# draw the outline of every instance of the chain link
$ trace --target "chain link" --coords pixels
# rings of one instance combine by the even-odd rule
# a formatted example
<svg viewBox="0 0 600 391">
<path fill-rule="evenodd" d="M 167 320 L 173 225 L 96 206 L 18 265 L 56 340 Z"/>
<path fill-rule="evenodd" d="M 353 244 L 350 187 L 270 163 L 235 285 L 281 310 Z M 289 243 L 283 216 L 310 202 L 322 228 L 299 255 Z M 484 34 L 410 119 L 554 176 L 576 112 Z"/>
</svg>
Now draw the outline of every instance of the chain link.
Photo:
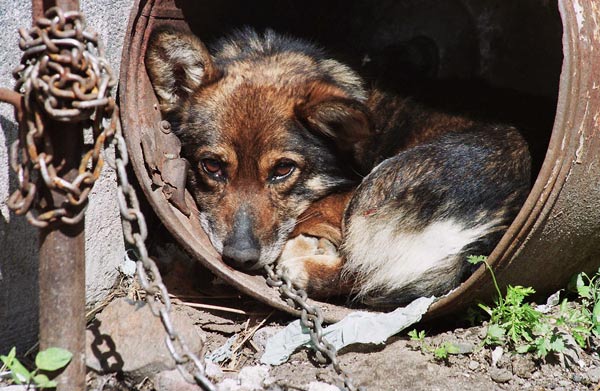
<svg viewBox="0 0 600 391">
<path fill-rule="evenodd" d="M 350 376 L 341 366 L 337 356 L 337 349 L 325 339 L 323 335 L 323 315 L 320 307 L 309 304 L 307 294 L 304 290 L 294 287 L 293 282 L 280 270 L 274 271 L 273 265 L 266 265 L 264 269 L 267 275 L 266 279 L 266 283 L 271 287 L 277 288 L 288 305 L 301 311 L 300 320 L 302 325 L 309 331 L 312 344 L 315 351 L 315 357 L 318 362 L 322 364 L 330 363 L 343 382 L 344 390 L 353 391 L 363 391 L 364 387 L 356 387 L 353 382 Z"/>
<path fill-rule="evenodd" d="M 37 19 L 34 27 L 28 30 L 20 29 L 19 48 L 24 51 L 20 64 L 13 72 L 16 82 L 15 91 L 23 94 L 23 111 L 19 129 L 19 137 L 11 147 L 11 166 L 17 174 L 18 188 L 8 199 L 8 206 L 20 215 L 25 214 L 29 222 L 40 229 L 56 221 L 68 224 L 75 224 L 82 221 L 91 189 L 100 174 L 103 164 L 102 148 L 114 132 L 114 117 L 109 127 L 103 127 L 103 120 L 111 117 L 115 103 L 109 92 L 116 82 L 111 69 L 104 57 L 104 51 L 96 33 L 85 30 L 85 19 L 79 11 L 64 11 L 54 6 L 45 13 L 45 17 Z M 49 121 L 80 124 L 78 128 L 91 128 L 94 141 L 85 147 L 76 177 L 71 182 L 59 175 L 65 162 L 55 156 L 53 142 L 45 127 Z M 65 200 L 59 205 L 52 205 L 53 201 L 48 196 L 46 208 L 36 216 L 32 211 L 38 190 L 36 184 L 39 178 L 50 191 L 63 195 Z"/>
<path fill-rule="evenodd" d="M 145 219 L 139 208 L 139 202 L 135 190 L 128 180 L 126 169 L 129 159 L 118 116 L 116 116 L 116 124 L 113 144 L 115 145 L 115 158 L 114 162 L 118 180 L 117 198 L 122 218 L 124 235 L 127 242 L 135 248 L 138 256 L 137 267 L 137 273 L 141 284 L 146 293 L 146 300 L 153 314 L 160 318 L 166 332 L 165 342 L 170 353 L 176 363 L 177 368 L 188 383 L 197 383 L 204 391 L 216 391 L 215 385 L 207 378 L 203 361 L 191 351 L 185 342 L 183 336 L 176 331 L 170 318 L 171 304 L 167 289 L 163 282 L 156 263 L 149 257 L 145 242 L 147 235 L 147 228 Z M 194 369 L 191 375 L 184 366 L 190 362 L 194 365 Z"/>
</svg>

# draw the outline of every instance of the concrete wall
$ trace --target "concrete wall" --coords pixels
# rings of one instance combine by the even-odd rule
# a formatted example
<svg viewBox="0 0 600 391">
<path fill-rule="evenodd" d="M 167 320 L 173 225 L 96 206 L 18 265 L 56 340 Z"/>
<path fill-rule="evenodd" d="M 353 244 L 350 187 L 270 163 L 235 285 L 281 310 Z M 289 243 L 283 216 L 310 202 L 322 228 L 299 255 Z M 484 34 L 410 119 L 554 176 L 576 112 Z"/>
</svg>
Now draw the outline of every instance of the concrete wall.
<svg viewBox="0 0 600 391">
<path fill-rule="evenodd" d="M 37 341 L 37 305 L 38 301 L 37 276 L 38 239 L 37 230 L 29 226 L 23 217 L 15 216 L 7 207 L 5 201 L 16 186 L 15 176 L 9 166 L 8 149 L 17 136 L 17 127 L 14 121 L 12 107 L 6 104 L 0 104 L 0 353 L 4 353 L 12 346 L 17 346 L 18 351 L 23 352 Z M 90 203 L 86 216 L 86 298 L 89 306 L 106 296 L 116 281 L 118 267 L 124 256 L 124 247 L 118 209 L 116 202 L 116 183 L 114 171 L 106 165 L 90 196 Z M 100 33 L 105 45 L 108 60 L 117 74 L 120 63 L 122 45 L 129 14 L 133 0 L 80 0 L 80 4 L 88 23 L 88 27 Z M 11 71 L 19 63 L 21 54 L 18 48 L 18 28 L 31 26 L 31 6 L 28 0 L 0 0 L 0 25 L 3 31 L 0 37 L 0 86 L 12 88 L 14 84 Z"/>
</svg>

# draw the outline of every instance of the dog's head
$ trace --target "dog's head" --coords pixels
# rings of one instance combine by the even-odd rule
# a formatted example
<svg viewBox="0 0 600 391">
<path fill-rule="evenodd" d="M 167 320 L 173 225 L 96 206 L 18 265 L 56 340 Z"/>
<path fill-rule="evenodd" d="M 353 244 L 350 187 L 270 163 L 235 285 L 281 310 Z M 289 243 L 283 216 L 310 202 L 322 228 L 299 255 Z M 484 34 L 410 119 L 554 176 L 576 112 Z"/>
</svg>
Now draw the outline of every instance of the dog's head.
<svg viewBox="0 0 600 391">
<path fill-rule="evenodd" d="M 165 29 L 153 32 L 146 55 L 146 66 L 164 116 L 171 120 L 176 133 L 182 141 L 182 155 L 190 161 L 189 187 L 199 207 L 201 222 L 213 245 L 232 266 L 244 269 L 257 269 L 276 260 L 299 215 L 314 201 L 338 189 L 351 184 L 357 179 L 352 167 L 359 160 L 372 130 L 361 80 L 347 67 L 333 60 L 325 58 L 321 52 L 308 44 L 280 36 L 270 31 L 260 35 L 250 30 L 238 32 L 232 38 L 222 41 L 212 55 L 196 36 Z"/>
</svg>

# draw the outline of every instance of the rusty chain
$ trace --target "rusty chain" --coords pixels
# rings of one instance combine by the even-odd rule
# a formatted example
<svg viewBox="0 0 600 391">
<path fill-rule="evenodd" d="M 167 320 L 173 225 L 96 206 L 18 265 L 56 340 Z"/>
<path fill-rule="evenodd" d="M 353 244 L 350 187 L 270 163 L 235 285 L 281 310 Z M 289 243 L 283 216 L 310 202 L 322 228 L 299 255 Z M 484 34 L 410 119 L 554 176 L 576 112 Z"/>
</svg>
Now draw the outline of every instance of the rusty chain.
<svg viewBox="0 0 600 391">
<path fill-rule="evenodd" d="M 322 364 L 330 363 L 335 372 L 339 375 L 343 383 L 344 390 L 353 391 L 363 391 L 364 388 L 355 386 L 351 377 L 341 366 L 337 356 L 337 349 L 324 338 L 322 325 L 324 320 L 320 307 L 308 303 L 308 298 L 307 294 L 304 290 L 294 287 L 293 282 L 280 270 L 274 271 L 273 265 L 266 265 L 264 269 L 267 275 L 266 282 L 270 287 L 277 288 L 282 296 L 290 307 L 301 310 L 300 319 L 301 325 L 309 331 L 312 345 L 315 351 L 315 357 L 318 362 Z"/>
<path fill-rule="evenodd" d="M 118 179 L 118 200 L 122 218 L 125 240 L 138 251 L 137 269 L 141 284 L 147 293 L 146 299 L 154 315 L 160 318 L 167 334 L 165 341 L 168 349 L 182 375 L 188 382 L 199 385 L 205 391 L 215 391 L 215 387 L 206 376 L 204 363 L 189 348 L 182 337 L 174 328 L 170 317 L 171 301 L 156 265 L 149 257 L 145 244 L 147 229 L 134 189 L 128 182 L 126 170 L 128 155 L 120 124 L 118 107 L 109 92 L 116 82 L 97 34 L 85 30 L 85 20 L 79 11 L 64 11 L 57 7 L 48 9 L 43 18 L 39 18 L 30 30 L 20 29 L 20 47 L 24 52 L 21 63 L 13 72 L 17 80 L 15 91 L 23 94 L 22 111 L 19 115 L 19 138 L 11 145 L 11 165 L 18 177 L 18 189 L 9 197 L 8 204 L 18 215 L 24 214 L 32 225 L 42 228 L 56 222 L 75 224 L 82 221 L 92 186 L 99 176 L 104 163 L 103 148 L 110 144 L 115 144 L 116 156 L 114 161 Z M 90 128 L 94 140 L 83 153 L 76 178 L 70 181 L 58 175 L 64 165 L 65 161 L 56 161 L 51 138 L 43 125 L 49 120 L 64 123 L 77 123 L 79 128 Z M 57 191 L 67 199 L 62 205 L 48 205 L 37 217 L 32 210 L 38 192 L 36 183 L 39 178 L 50 191 Z M 196 368 L 191 375 L 183 366 L 190 362 Z M 110 120 L 106 127 L 105 120 Z"/>
<path fill-rule="evenodd" d="M 178 369 L 188 383 L 197 384 L 205 391 L 215 391 L 216 387 L 206 376 L 204 364 L 198 356 L 192 352 L 185 342 L 183 336 L 175 330 L 170 317 L 171 301 L 156 264 L 149 256 L 145 243 L 147 236 L 147 228 L 144 216 L 141 212 L 139 202 L 135 190 L 128 180 L 126 169 L 129 160 L 125 140 L 122 135 L 120 123 L 117 116 L 116 130 L 114 136 L 115 154 L 116 156 L 114 162 L 118 180 L 117 198 L 122 218 L 124 235 L 126 241 L 136 249 L 138 258 L 137 265 L 137 273 L 141 284 L 146 293 L 146 300 L 153 314 L 159 317 L 167 334 L 165 340 L 168 350 L 175 361 Z M 190 362 L 194 365 L 194 369 L 191 375 L 184 366 Z"/>
<path fill-rule="evenodd" d="M 36 227 L 43 228 L 54 222 L 76 224 L 82 221 L 92 186 L 99 176 L 103 165 L 102 148 L 114 131 L 114 125 L 103 127 L 103 121 L 114 113 L 114 100 L 109 94 L 116 81 L 109 65 L 104 57 L 104 50 L 96 34 L 85 30 L 85 19 L 79 11 L 64 11 L 54 6 L 46 12 L 45 16 L 36 20 L 35 26 L 28 30 L 21 28 L 19 46 L 24 53 L 20 65 L 12 72 L 16 80 L 15 91 L 23 94 L 23 111 L 20 116 L 19 138 L 11 145 L 11 166 L 17 174 L 18 188 L 8 199 L 7 205 L 19 215 L 25 214 L 29 222 Z M 78 123 L 91 130 L 94 140 L 93 144 L 87 144 L 75 178 L 71 181 L 59 176 L 65 162 L 54 155 L 53 141 L 44 127 L 49 120 L 64 123 Z M 64 196 L 65 201 L 55 206 L 49 196 L 45 198 L 47 204 L 41 213 L 34 215 L 32 208 L 38 194 L 37 179 L 41 179 L 47 188 Z"/>
</svg>

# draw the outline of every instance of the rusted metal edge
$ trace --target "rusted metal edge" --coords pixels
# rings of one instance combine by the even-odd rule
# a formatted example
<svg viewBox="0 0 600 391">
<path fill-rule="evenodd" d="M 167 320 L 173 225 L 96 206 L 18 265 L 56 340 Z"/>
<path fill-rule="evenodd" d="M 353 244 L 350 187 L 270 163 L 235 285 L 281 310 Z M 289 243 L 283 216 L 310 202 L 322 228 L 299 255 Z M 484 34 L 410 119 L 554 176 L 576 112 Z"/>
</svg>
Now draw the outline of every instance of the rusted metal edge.
<svg viewBox="0 0 600 391">
<path fill-rule="evenodd" d="M 521 284 L 529 282 L 543 294 L 547 293 L 551 284 L 545 284 L 541 281 L 534 282 L 521 279 L 522 275 L 518 271 L 524 269 L 527 262 L 534 268 L 539 268 L 540 281 L 544 278 L 543 262 L 539 259 L 528 259 L 524 252 L 525 247 L 535 246 L 535 236 L 542 234 L 548 222 L 557 211 L 555 207 L 560 198 L 568 197 L 564 188 L 570 172 L 576 163 L 575 156 L 583 136 L 579 133 L 586 130 L 578 113 L 585 111 L 586 102 L 580 99 L 585 89 L 593 84 L 589 79 L 594 77 L 598 80 L 598 65 L 581 59 L 587 57 L 588 48 L 582 47 L 581 42 L 585 39 L 598 42 L 598 38 L 589 33 L 592 28 L 582 30 L 578 24 L 575 7 L 580 5 L 585 15 L 591 15 L 594 11 L 590 1 L 574 2 L 562 0 L 558 2 L 563 25 L 563 51 L 564 57 L 560 80 L 559 94 L 555 119 L 552 135 L 543 165 L 527 200 L 517 217 L 491 255 L 488 260 L 502 284 Z M 495 292 L 486 269 L 480 268 L 454 292 L 434 304 L 425 318 L 430 319 L 445 315 L 464 308 L 475 301 L 491 297 Z M 553 290 L 566 286 L 569 275 L 547 277 L 556 280 Z M 578 263 L 582 269 L 589 269 L 590 265 L 583 260 L 577 261 L 576 249 L 572 249 L 573 261 Z"/>
</svg>

